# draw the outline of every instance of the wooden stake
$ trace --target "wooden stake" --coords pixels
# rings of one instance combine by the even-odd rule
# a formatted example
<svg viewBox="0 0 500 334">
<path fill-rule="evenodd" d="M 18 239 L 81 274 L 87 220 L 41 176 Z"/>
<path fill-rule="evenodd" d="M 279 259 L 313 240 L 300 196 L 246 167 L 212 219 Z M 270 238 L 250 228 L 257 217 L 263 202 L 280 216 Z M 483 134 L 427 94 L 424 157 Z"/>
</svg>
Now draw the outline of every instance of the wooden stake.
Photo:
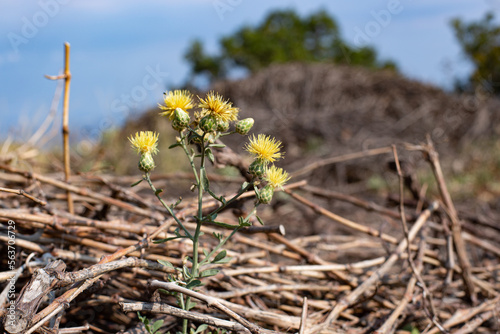
<svg viewBox="0 0 500 334">
<path fill-rule="evenodd" d="M 70 44 L 66 42 L 64 43 L 65 51 L 65 59 L 64 74 L 57 76 L 50 76 L 46 75 L 45 77 L 51 80 L 56 80 L 63 79 L 65 80 L 63 100 L 63 122 L 62 126 L 63 140 L 63 157 L 64 163 L 65 181 L 69 183 L 70 173 L 70 163 L 69 140 L 69 103 L 70 83 L 71 79 L 70 66 Z M 72 214 L 74 214 L 74 208 L 72 196 L 71 192 L 67 190 L 67 197 L 68 211 Z"/>
</svg>

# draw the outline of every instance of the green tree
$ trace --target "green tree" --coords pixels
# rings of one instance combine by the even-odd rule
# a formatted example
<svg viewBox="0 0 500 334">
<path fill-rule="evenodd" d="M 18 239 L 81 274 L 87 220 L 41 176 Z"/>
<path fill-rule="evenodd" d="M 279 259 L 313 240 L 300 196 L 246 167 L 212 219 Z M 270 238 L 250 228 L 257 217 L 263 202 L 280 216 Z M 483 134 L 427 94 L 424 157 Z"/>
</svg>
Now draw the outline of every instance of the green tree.
<svg viewBox="0 0 500 334">
<path fill-rule="evenodd" d="M 476 22 L 466 23 L 457 18 L 453 19 L 451 23 L 453 29 L 456 37 L 461 46 L 463 51 L 468 59 L 472 62 L 474 69 L 466 82 L 457 82 L 457 88 L 461 90 L 473 89 L 479 86 L 496 94 L 500 94 L 500 26 L 495 24 L 493 13 L 487 13 L 484 18 Z"/>
<path fill-rule="evenodd" d="M 231 70 L 242 69 L 252 73 L 273 63 L 284 63 L 293 61 L 316 62 L 330 62 L 365 66 L 371 68 L 390 68 L 395 69 L 395 63 L 388 61 L 379 61 L 375 49 L 370 47 L 354 48 L 344 41 L 340 35 L 339 28 L 335 21 L 326 11 L 322 10 L 307 17 L 302 18 L 291 10 L 283 10 L 270 13 L 261 24 L 255 27 L 245 26 L 229 36 L 222 37 L 219 42 L 221 51 L 219 55 L 210 56 L 206 54 L 200 41 L 194 41 L 186 52 L 185 57 L 191 67 L 191 82 L 196 76 L 203 75 L 210 81 L 227 77 Z"/>
</svg>

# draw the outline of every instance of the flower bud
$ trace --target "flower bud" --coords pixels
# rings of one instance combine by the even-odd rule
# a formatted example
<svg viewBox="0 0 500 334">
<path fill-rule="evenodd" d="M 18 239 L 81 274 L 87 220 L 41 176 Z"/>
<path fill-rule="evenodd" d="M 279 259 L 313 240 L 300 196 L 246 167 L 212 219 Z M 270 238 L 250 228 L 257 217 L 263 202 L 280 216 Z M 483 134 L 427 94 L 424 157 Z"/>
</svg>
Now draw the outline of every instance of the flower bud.
<svg viewBox="0 0 500 334">
<path fill-rule="evenodd" d="M 151 170 L 155 168 L 155 164 L 151 153 L 150 152 L 146 152 L 142 154 L 141 155 L 138 165 L 139 170 L 140 170 L 147 173 L 151 171 Z"/>
<path fill-rule="evenodd" d="M 251 174 L 257 177 L 262 177 L 265 172 L 265 163 L 262 161 L 258 159 L 255 160 L 250 164 L 249 169 L 250 174 Z"/>
<path fill-rule="evenodd" d="M 186 128 L 189 124 L 190 120 L 189 114 L 179 108 L 177 108 L 174 113 L 174 117 L 172 121 L 172 127 L 177 131 L 181 131 Z"/>
<path fill-rule="evenodd" d="M 224 132 L 228 130 L 229 128 L 229 122 L 221 120 L 218 120 L 217 124 L 217 128 L 216 130 L 220 132 Z"/>
<path fill-rule="evenodd" d="M 254 123 L 254 119 L 252 118 L 248 118 L 241 120 L 236 123 L 236 132 L 242 135 L 244 135 L 248 134 Z"/>
<path fill-rule="evenodd" d="M 269 204 L 271 201 L 273 197 L 274 193 L 274 189 L 271 185 L 267 185 L 262 189 L 260 190 L 259 195 L 259 202 L 263 204 Z"/>
<path fill-rule="evenodd" d="M 202 118 L 199 125 L 200 129 L 204 131 L 205 132 L 211 132 L 215 131 L 217 127 L 217 123 L 215 118 L 213 116 L 209 115 Z"/>
</svg>

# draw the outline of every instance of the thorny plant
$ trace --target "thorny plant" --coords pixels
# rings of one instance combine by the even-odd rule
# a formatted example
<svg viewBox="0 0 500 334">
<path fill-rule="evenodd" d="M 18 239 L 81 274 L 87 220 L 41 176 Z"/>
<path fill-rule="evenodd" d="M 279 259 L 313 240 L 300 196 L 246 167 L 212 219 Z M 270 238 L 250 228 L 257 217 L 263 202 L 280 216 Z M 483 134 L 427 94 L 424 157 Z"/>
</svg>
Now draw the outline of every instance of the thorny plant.
<svg viewBox="0 0 500 334">
<path fill-rule="evenodd" d="M 219 139 L 225 136 L 234 134 L 247 135 L 255 122 L 252 118 L 238 120 L 239 109 L 215 92 L 209 92 L 205 98 L 198 97 L 197 109 L 191 117 L 189 111 L 196 106 L 191 93 L 187 91 L 176 90 L 164 93 L 164 105 L 159 105 L 163 111 L 160 115 L 168 117 L 174 130 L 180 132 L 175 143 L 169 148 L 181 148 L 189 161 L 195 180 L 190 190 L 197 191 L 198 209 L 195 218 L 197 228 L 193 231 L 188 229 L 176 215 L 174 209 L 182 201 L 169 205 L 161 198 L 162 189 L 156 189 L 151 180 L 150 173 L 155 167 L 153 156 L 158 153 L 157 143 L 159 135 L 151 131 L 142 131 L 129 138 L 132 146 L 140 156 L 138 168 L 145 173 L 142 179 L 133 185 L 146 181 L 160 202 L 174 219 L 177 224 L 174 237 L 154 241 L 160 243 L 182 238 L 191 240 L 193 245 L 192 256 L 183 260 L 184 266 L 177 268 L 167 261 L 158 261 L 162 264 L 175 269 L 177 276 L 169 276 L 169 280 L 190 289 L 194 289 L 202 285 L 201 279 L 218 274 L 218 269 L 207 268 L 208 265 L 227 263 L 226 250 L 221 250 L 222 246 L 240 229 L 251 225 L 250 218 L 254 215 L 262 225 L 261 219 L 257 215 L 257 207 L 261 204 L 269 204 L 276 188 L 281 188 L 289 179 L 288 173 L 281 168 L 274 166 L 273 162 L 283 157 L 281 142 L 269 136 L 261 134 L 251 136 L 245 148 L 254 158 L 248 171 L 252 177 L 250 182 L 244 182 L 234 197 L 227 199 L 223 196 L 216 195 L 211 189 L 206 170 L 207 161 L 214 162 L 213 149 L 225 147 Z M 228 224 L 217 221 L 218 214 L 240 197 L 243 193 L 253 188 L 256 194 L 256 200 L 250 213 L 245 217 L 239 217 L 238 224 Z M 204 256 L 199 257 L 200 238 L 203 234 L 200 227 L 207 223 L 212 223 L 231 232 L 226 236 L 222 233 L 213 233 L 218 243 L 211 251 L 203 249 Z M 221 204 L 209 214 L 203 214 L 203 197 L 207 193 Z M 176 293 L 177 304 L 184 310 L 189 311 L 196 305 L 189 297 Z M 182 334 L 188 334 L 189 322 L 184 318 L 183 323 Z M 201 326 L 196 330 L 190 327 L 191 332 L 199 332 Z M 232 123 L 235 130 L 230 130 Z"/>
</svg>

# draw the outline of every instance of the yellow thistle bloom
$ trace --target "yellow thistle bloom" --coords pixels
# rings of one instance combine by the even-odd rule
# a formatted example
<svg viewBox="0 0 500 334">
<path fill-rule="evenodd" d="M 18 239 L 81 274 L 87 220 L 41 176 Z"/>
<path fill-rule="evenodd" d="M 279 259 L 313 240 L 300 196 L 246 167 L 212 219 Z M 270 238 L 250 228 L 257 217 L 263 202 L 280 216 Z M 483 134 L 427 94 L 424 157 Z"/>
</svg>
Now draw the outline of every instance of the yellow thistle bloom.
<svg viewBox="0 0 500 334">
<path fill-rule="evenodd" d="M 253 135 L 252 136 L 249 143 L 245 146 L 245 150 L 254 155 L 256 159 L 260 160 L 265 163 L 272 162 L 282 157 L 284 155 L 278 150 L 280 150 L 282 143 L 274 138 L 269 137 L 263 134 L 259 134 L 257 138 Z"/>
<path fill-rule="evenodd" d="M 147 153 L 156 154 L 158 151 L 157 144 L 159 134 L 155 133 L 152 131 L 142 131 L 138 133 L 135 133 L 135 137 L 131 136 L 128 138 L 132 145 L 132 148 L 137 151 L 137 153 L 143 154 Z"/>
<path fill-rule="evenodd" d="M 168 115 L 170 120 L 174 119 L 175 114 L 175 110 L 178 108 L 187 113 L 189 112 L 186 110 L 193 108 L 194 106 L 192 99 L 192 94 L 187 91 L 183 90 L 173 90 L 175 91 L 170 91 L 164 94 L 165 95 L 164 100 L 165 105 L 159 105 L 160 110 L 161 109 L 166 111 L 159 114 L 164 115 Z"/>
<path fill-rule="evenodd" d="M 206 99 L 199 98 L 200 102 L 198 106 L 202 109 L 202 116 L 211 115 L 219 121 L 227 122 L 236 120 L 239 112 L 238 108 L 232 106 L 232 104 L 229 100 L 225 101 L 222 96 L 214 92 L 207 93 Z"/>
<path fill-rule="evenodd" d="M 278 188 L 282 188 L 283 186 L 290 178 L 287 172 L 282 169 L 283 168 L 278 168 L 273 165 L 271 167 L 267 167 L 265 170 L 265 176 L 264 178 L 273 189 Z"/>
</svg>

